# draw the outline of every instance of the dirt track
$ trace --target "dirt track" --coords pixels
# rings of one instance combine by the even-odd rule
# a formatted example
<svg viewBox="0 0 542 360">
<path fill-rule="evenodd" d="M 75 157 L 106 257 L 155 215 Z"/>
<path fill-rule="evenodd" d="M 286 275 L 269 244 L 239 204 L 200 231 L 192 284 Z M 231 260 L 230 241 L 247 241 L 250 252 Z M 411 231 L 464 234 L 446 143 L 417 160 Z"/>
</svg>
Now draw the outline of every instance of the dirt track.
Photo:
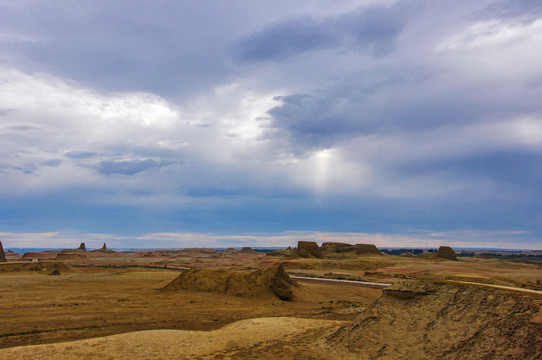
<svg viewBox="0 0 542 360">
<path fill-rule="evenodd" d="M 490 287 L 499 289 L 516 291 L 521 292 L 529 293 L 533 294 L 542 295 L 542 291 L 540 291 L 529 289 L 514 287 L 509 286 L 497 285 L 482 283 L 470 282 L 464 281 L 448 280 L 448 282 L 462 284 L 479 286 L 486 287 Z"/>
</svg>

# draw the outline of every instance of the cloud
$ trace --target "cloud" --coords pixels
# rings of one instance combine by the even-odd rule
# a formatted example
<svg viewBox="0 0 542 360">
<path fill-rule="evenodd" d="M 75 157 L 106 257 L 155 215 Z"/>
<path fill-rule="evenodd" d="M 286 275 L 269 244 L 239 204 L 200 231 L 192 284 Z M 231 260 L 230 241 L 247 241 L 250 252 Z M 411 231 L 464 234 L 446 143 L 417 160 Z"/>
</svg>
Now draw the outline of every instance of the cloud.
<svg viewBox="0 0 542 360">
<path fill-rule="evenodd" d="M 69 151 L 64 154 L 64 156 L 65 156 L 72 159 L 85 159 L 92 158 L 98 155 L 98 154 L 94 152 L 82 151 Z"/>
<path fill-rule="evenodd" d="M 400 33 L 405 23 L 405 17 L 400 15 L 399 7 L 377 6 L 372 6 L 334 17 L 330 17 L 318 20 L 308 17 L 296 18 L 275 24 L 270 25 L 259 31 L 244 37 L 236 44 L 235 54 L 240 60 L 249 62 L 258 61 L 280 61 L 299 54 L 311 51 L 339 48 L 354 49 L 376 56 L 384 55 L 390 53 L 395 48 L 395 39 Z"/>
<path fill-rule="evenodd" d="M 542 80 L 542 66 L 536 59 L 542 56 L 542 29 L 542 21 L 538 18 L 528 22 L 521 22 L 514 19 L 494 19 L 477 22 L 469 26 L 464 30 L 445 39 L 434 50 L 441 53 L 448 59 L 442 61 L 458 72 L 463 72 L 477 81 L 505 82 L 511 84 L 519 82 L 524 83 L 539 84 Z"/>
<path fill-rule="evenodd" d="M 535 242 L 542 216 L 533 204 L 540 202 L 542 139 L 542 89 L 540 5 L 525 1 L 378 1 L 302 2 L 293 8 L 289 0 L 269 2 L 228 1 L 211 4 L 205 1 L 126 6 L 123 2 L 62 4 L 0 3 L 0 189 L 2 226 L 36 230 L 79 229 L 83 232 L 200 233 L 282 232 L 292 230 L 395 234 L 410 228 L 431 228 L 437 231 L 526 229 Z"/>
<path fill-rule="evenodd" d="M 279 24 L 252 35 L 241 40 L 236 49 L 237 56 L 244 61 L 280 60 L 293 55 L 304 52 L 321 48 L 335 47 L 337 43 L 337 37 L 328 31 L 324 25 L 315 23 L 312 19 L 296 19 Z"/>
<path fill-rule="evenodd" d="M 97 170 L 98 168 L 99 173 L 106 175 L 114 174 L 131 175 L 150 169 L 154 168 L 167 166 L 171 164 L 171 162 L 165 161 L 156 161 L 152 159 L 146 159 L 144 160 L 137 160 L 123 161 L 119 160 L 105 161 L 101 161 L 98 165 Z"/>
</svg>

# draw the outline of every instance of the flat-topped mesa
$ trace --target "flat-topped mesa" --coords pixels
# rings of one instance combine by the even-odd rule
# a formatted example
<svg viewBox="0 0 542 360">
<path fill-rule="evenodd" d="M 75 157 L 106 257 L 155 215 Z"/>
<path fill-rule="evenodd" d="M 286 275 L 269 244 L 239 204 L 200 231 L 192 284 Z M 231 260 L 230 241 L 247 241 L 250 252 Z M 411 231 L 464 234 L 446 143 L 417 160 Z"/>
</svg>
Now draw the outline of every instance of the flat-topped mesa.
<svg viewBox="0 0 542 360">
<path fill-rule="evenodd" d="M 88 260 L 88 256 L 79 252 L 61 252 L 56 255 L 55 260 L 61 261 L 68 260 Z"/>
<path fill-rule="evenodd" d="M 323 256 L 334 256 L 337 254 L 354 254 L 358 255 L 363 254 L 372 254 L 381 255 L 381 253 L 377 247 L 373 244 L 358 244 L 354 245 L 345 243 L 335 242 L 324 242 L 321 247 L 321 251 Z"/>
<path fill-rule="evenodd" d="M 454 260 L 457 261 L 457 256 L 455 252 L 451 247 L 447 246 L 440 246 L 436 253 L 436 256 L 441 258 L 445 258 L 450 260 Z"/>
<path fill-rule="evenodd" d="M 75 249 L 77 250 L 80 251 L 86 251 L 86 247 L 84 242 L 80 244 L 79 248 Z"/>
<path fill-rule="evenodd" d="M 6 259 L 3 247 L 1 241 L 0 242 L 0 262 L 7 262 L 7 259 Z"/>
<path fill-rule="evenodd" d="M 312 257 L 321 259 L 322 255 L 321 251 L 316 242 L 308 241 L 299 241 L 297 246 L 296 255 L 303 258 L 308 258 Z"/>
<path fill-rule="evenodd" d="M 376 254 L 381 255 L 381 253 L 379 249 L 373 244 L 356 244 L 352 246 L 354 246 L 356 254 Z"/>
</svg>

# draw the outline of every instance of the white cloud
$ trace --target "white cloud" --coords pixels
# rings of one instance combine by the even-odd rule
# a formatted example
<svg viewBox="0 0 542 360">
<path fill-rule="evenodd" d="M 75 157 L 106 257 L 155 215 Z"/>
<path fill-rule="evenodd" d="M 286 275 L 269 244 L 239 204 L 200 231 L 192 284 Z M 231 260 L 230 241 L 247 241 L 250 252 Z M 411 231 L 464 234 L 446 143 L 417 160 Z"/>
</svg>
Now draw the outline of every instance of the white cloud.
<svg viewBox="0 0 542 360">
<path fill-rule="evenodd" d="M 151 94 L 135 93 L 102 95 L 73 83 L 43 74 L 26 74 L 11 68 L 0 67 L 0 109 L 6 109 L 1 116 L 0 129 L 2 159 L 0 163 L 0 169 L 3 173 L 2 179 L 3 191 L 12 192 L 23 192 L 34 189 L 60 187 L 71 184 L 84 185 L 98 182 L 97 175 L 90 169 L 99 159 L 92 158 L 75 160 L 64 156 L 72 151 L 111 155 L 117 146 L 152 146 L 164 131 L 180 117 L 177 111 L 163 100 Z"/>
<path fill-rule="evenodd" d="M 451 68 L 463 73 L 463 77 L 470 80 L 503 81 L 515 83 L 542 79 L 542 27 L 542 20 L 526 22 L 499 19 L 472 24 L 462 31 L 445 39 L 435 47 L 435 52 L 444 56 L 439 59 L 442 64 L 447 64 Z"/>
</svg>

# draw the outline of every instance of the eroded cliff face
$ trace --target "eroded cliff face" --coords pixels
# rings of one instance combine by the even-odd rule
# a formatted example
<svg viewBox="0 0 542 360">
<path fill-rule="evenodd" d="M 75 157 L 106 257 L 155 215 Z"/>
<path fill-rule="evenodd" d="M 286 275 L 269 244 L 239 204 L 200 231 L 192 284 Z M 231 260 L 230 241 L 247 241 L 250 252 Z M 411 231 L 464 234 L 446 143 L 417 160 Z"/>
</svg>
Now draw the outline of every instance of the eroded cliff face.
<svg viewBox="0 0 542 360">
<path fill-rule="evenodd" d="M 0 242 L 0 262 L 7 262 L 4 251 L 1 241 Z"/>
<path fill-rule="evenodd" d="M 282 300 L 288 301 L 294 299 L 293 287 L 297 286 L 295 282 L 291 280 L 282 266 L 255 270 L 204 269 L 193 269 L 182 272 L 177 278 L 164 287 L 164 290 L 169 291 L 185 290 L 210 292 L 245 297 L 258 297 L 275 296 Z"/>
<path fill-rule="evenodd" d="M 542 299 L 497 289 L 441 283 L 414 281 L 405 280 L 385 290 L 381 299 L 371 306 L 351 324 L 342 328 L 327 339 L 332 347 L 356 353 L 356 357 L 362 359 L 520 359 L 538 359 L 542 351 L 542 319 L 540 308 Z"/>
</svg>

